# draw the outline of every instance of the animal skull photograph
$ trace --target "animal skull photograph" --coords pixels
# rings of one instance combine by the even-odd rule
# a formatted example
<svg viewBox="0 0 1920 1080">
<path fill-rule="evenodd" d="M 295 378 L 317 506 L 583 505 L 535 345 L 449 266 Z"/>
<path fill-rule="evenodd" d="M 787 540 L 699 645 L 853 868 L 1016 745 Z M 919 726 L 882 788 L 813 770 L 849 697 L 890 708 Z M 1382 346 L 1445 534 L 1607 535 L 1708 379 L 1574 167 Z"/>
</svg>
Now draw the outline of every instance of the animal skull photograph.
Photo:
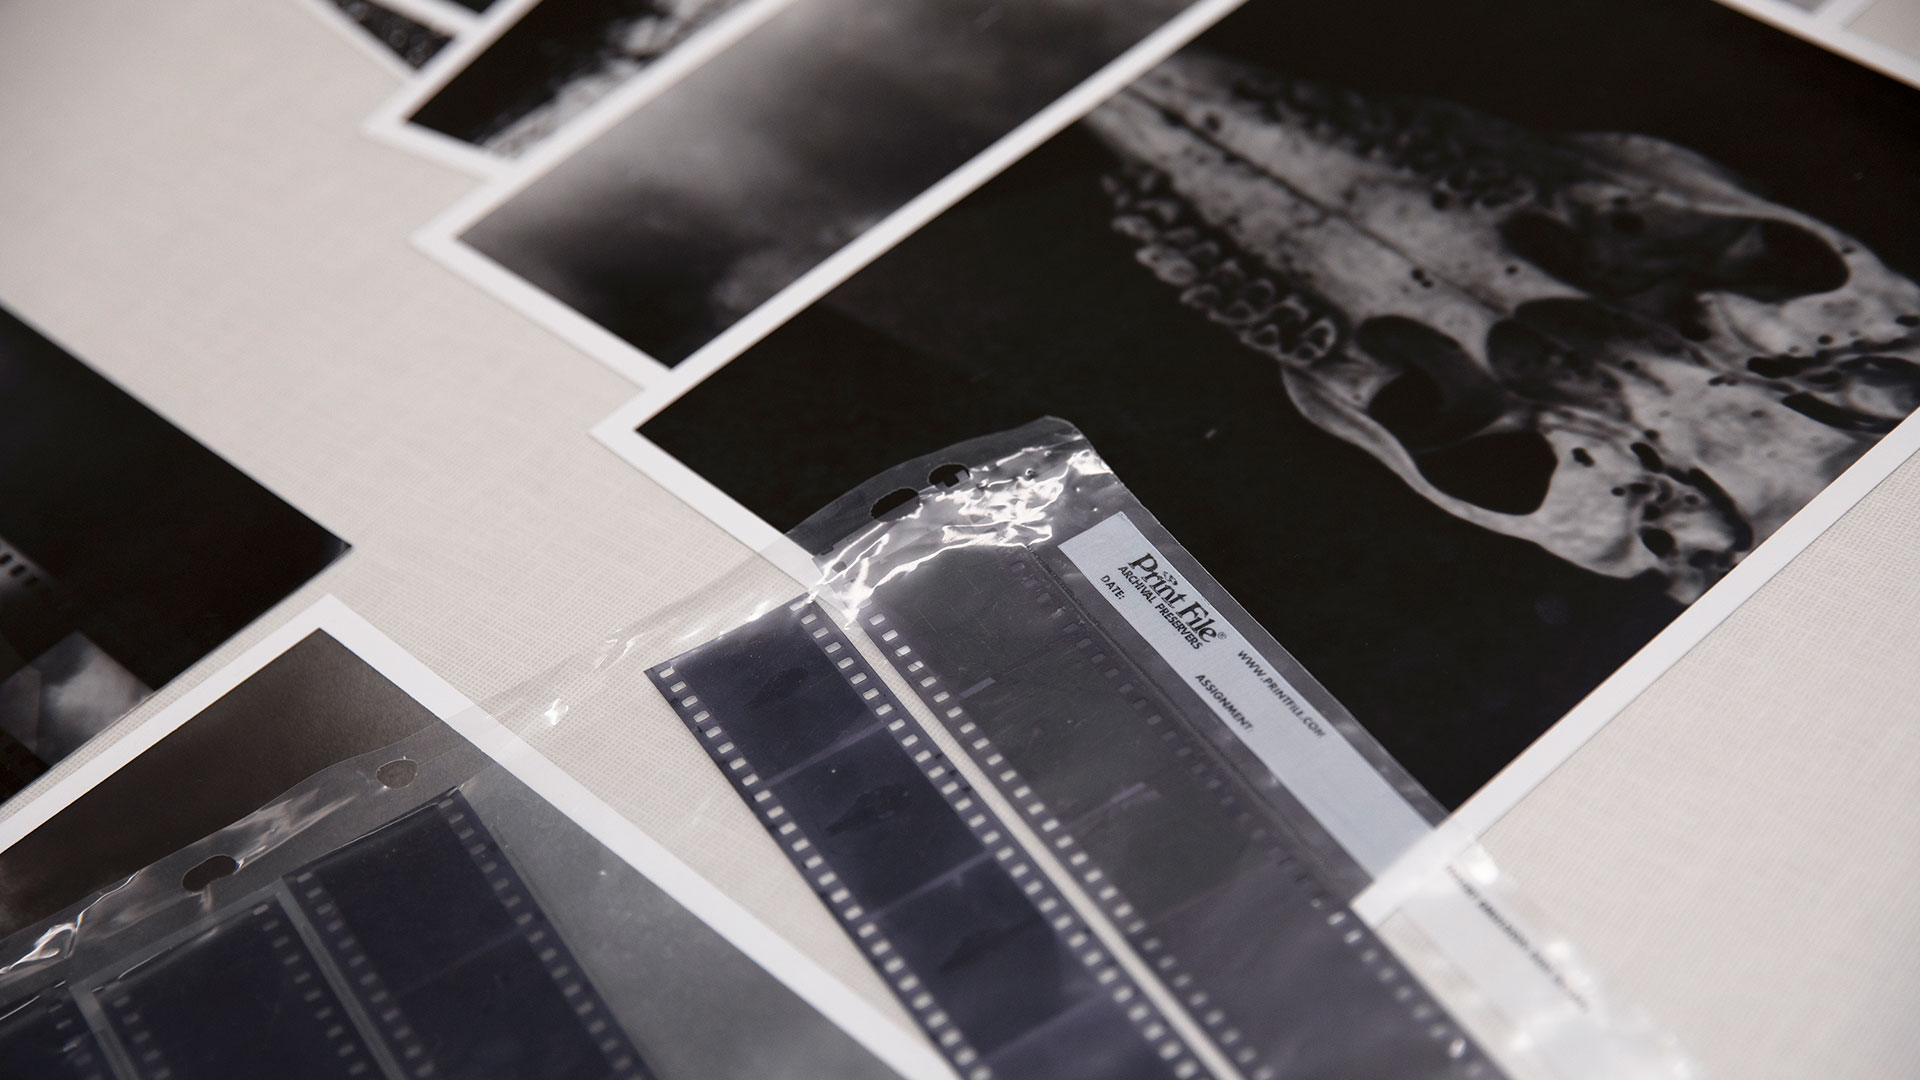
<svg viewBox="0 0 1920 1080">
<path fill-rule="evenodd" d="M 1391 0 L 1308 6 L 1252 0 L 1162 60 L 638 426 L 638 433 L 781 531 L 892 463 L 1049 414 L 1076 424 L 1146 507 L 1442 804 L 1459 805 L 1626 663 L 1920 405 L 1920 157 L 1909 88 L 1708 0 L 1467 0 L 1446 6 Z"/>
<path fill-rule="evenodd" d="M 1575 564 L 1616 578 L 1657 571 L 1678 601 L 1691 601 L 1920 403 L 1920 288 L 1833 227 L 1752 194 L 1721 167 L 1679 146 L 1629 132 L 1540 136 L 1444 101 L 1377 99 L 1192 52 L 1170 60 L 1092 114 L 1087 125 L 1128 164 L 1107 179 L 1119 231 L 1140 243 L 1137 258 L 1190 306 L 1278 364 L 1291 402 L 1311 422 L 1366 449 L 1423 496 L 1474 524 L 1532 541 Z"/>
</svg>

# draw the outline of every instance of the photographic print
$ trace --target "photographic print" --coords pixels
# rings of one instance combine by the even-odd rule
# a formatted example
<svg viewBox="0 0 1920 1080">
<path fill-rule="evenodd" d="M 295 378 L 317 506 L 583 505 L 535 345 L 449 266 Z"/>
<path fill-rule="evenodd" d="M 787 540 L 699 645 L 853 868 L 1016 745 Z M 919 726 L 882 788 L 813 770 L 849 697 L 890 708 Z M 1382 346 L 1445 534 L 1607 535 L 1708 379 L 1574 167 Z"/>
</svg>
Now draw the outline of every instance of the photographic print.
<svg viewBox="0 0 1920 1080">
<path fill-rule="evenodd" d="M 1308 10 L 1253 0 L 684 393 L 645 395 L 600 428 L 603 439 L 757 542 L 789 529 L 872 474 L 941 446 L 1054 414 L 1078 426 L 1151 512 L 1445 806 L 1475 803 L 1483 827 L 1913 448 L 1906 417 L 1920 401 L 1920 229 L 1913 90 L 1707 0 L 1590 0 L 1552 5 L 1486 0 L 1443 8 L 1391 0 Z M 1526 768 L 1488 784 L 1565 717 L 1571 725 Z"/>
<path fill-rule="evenodd" d="M 322 20 L 341 30 L 346 36 L 395 69 L 409 75 L 421 69 L 474 21 L 474 14 L 465 3 L 450 0 L 303 0 Z"/>
<path fill-rule="evenodd" d="M 11 314 L 0 309 L 0 799 L 10 796 L 321 571 L 348 549 L 342 541 Z"/>
<path fill-rule="evenodd" d="M 1920 10 L 1906 0 L 1720 0 L 1730 6 L 1816 42 L 1837 53 L 1916 86 L 1920 86 Z"/>
<path fill-rule="evenodd" d="M 617 109 L 637 90 L 643 97 L 652 87 L 636 78 L 647 71 L 671 81 L 676 71 L 693 66 L 790 0 L 516 0 L 496 5 L 485 20 L 368 121 L 367 131 L 388 141 L 485 174 L 521 157 L 602 101 Z M 676 64 L 662 64 L 672 54 Z"/>
<path fill-rule="evenodd" d="M 165 856 L 254 812 L 314 773 L 412 736 L 435 722 L 434 713 L 388 681 L 332 635 L 316 629 L 278 652 L 271 660 L 98 782 L 59 807 L 49 821 L 0 849 L 0 938 L 7 937 Z"/>
<path fill-rule="evenodd" d="M 880 5 L 854 0 L 792 0 L 752 30 L 578 148 L 557 148 L 459 205 L 421 234 L 422 246 L 563 334 L 594 336 L 610 346 L 595 354 L 637 379 L 679 363 L 1146 37 L 1187 5 L 1181 0 L 1048 0 L 1016 6 L 977 0 L 908 0 Z"/>
<path fill-rule="evenodd" d="M 924 1048 L 889 1035 L 849 994 L 349 610 L 328 597 L 114 748 L 116 760 L 92 762 L 0 827 L 0 1061 L 32 1061 L 57 1072 L 106 1056 L 143 1077 L 438 1075 L 554 1075 L 652 1080 L 926 1076 Z M 77 1019 L 50 1041 L 45 1026 Z"/>
</svg>

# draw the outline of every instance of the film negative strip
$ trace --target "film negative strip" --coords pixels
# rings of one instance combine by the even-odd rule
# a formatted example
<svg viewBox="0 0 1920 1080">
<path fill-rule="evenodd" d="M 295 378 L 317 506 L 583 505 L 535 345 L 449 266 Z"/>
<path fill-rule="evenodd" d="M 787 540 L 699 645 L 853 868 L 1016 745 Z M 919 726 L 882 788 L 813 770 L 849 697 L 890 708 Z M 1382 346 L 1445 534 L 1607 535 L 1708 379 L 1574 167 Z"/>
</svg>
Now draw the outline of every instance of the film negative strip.
<svg viewBox="0 0 1920 1080">
<path fill-rule="evenodd" d="M 109 1080 L 110 1075 L 99 1045 L 64 985 L 57 985 L 18 1001 L 0 1006 L 0 1076 L 45 1078 L 49 1080 Z"/>
<path fill-rule="evenodd" d="M 650 1080 L 652 1075 L 524 883 L 464 798 L 456 790 L 288 876 L 285 883 L 405 1076 L 420 1079 L 465 1075 Z"/>
<path fill-rule="evenodd" d="M 259 1076 L 287 1080 L 430 1080 L 466 1076 L 510 1076 L 532 1080 L 653 1080 L 653 1075 L 533 895 L 457 788 L 294 871 L 217 915 L 75 984 L 78 994 L 50 991 L 0 1012 L 0 1076 L 214 1080 Z"/>
<path fill-rule="evenodd" d="M 1141 1080 L 1211 1076 L 1158 1010 L 892 694 L 821 609 L 801 601 L 750 623 L 650 671 L 654 683 L 910 1011 L 967 1080 Z"/>
<path fill-rule="evenodd" d="M 137 1080 L 219 1080 L 239 1076 L 272 1076 L 295 1080 L 368 1080 L 381 1074 L 368 1042 L 350 1018 L 298 931 L 277 901 L 261 901 L 174 946 L 92 991 Z"/>
<path fill-rule="evenodd" d="M 1021 812 L 1200 1023 L 1252 1080 L 1316 1073 L 1313 1067 L 1404 1077 L 1492 1077 L 1498 1070 L 1292 849 L 1289 831 L 1263 814 L 1263 806 L 1125 651 L 1080 612 L 1065 585 L 1033 554 L 1018 548 L 953 549 L 880 586 L 861 626 L 1001 792 Z"/>
</svg>

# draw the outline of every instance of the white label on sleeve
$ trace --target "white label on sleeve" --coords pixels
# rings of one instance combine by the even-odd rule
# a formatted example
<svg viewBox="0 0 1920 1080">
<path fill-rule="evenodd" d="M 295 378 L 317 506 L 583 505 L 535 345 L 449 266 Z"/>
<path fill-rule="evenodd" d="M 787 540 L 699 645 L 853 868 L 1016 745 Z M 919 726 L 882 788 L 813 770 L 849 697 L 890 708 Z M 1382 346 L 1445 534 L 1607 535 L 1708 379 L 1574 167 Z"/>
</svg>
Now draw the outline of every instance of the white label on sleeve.
<svg viewBox="0 0 1920 1080">
<path fill-rule="evenodd" d="M 1122 513 L 1058 545 L 1091 584 L 1215 714 L 1249 748 L 1366 872 L 1375 877 L 1431 829 L 1427 822 L 1283 676 L 1218 613 L 1215 604 L 1188 585 Z"/>
</svg>

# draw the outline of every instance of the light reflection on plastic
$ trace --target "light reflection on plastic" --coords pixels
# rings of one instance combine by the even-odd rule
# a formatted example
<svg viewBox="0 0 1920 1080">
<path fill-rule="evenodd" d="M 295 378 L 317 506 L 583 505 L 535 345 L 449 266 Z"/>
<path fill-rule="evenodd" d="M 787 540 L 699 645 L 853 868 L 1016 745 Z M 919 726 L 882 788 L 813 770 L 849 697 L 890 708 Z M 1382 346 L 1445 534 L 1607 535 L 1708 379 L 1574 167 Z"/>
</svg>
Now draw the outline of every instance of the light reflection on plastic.
<svg viewBox="0 0 1920 1080">
<path fill-rule="evenodd" d="M 829 594 L 843 618 L 850 618 L 867 604 L 875 592 L 950 550 L 978 547 L 1037 547 L 1053 541 L 1057 506 L 1075 482 L 1092 476 L 1111 475 L 1111 468 L 1089 448 L 1075 450 L 1049 464 L 1044 474 L 1029 461 L 1050 456 L 1054 448 L 1036 445 L 995 461 L 988 476 L 949 491 L 923 490 L 914 510 L 891 521 L 877 522 L 841 545 L 828 565 L 837 568 L 813 590 L 816 600 Z M 944 523 L 919 533 L 901 526 L 937 517 Z M 925 554 L 909 554 L 909 550 L 926 547 Z M 931 514 L 933 506 L 940 506 L 944 514 Z"/>
<path fill-rule="evenodd" d="M 17 959 L 0 967 L 0 976 L 5 976 L 24 966 L 29 966 L 44 961 L 56 959 L 65 953 L 78 933 L 80 923 L 86 914 L 85 910 L 71 922 L 58 924 L 41 934 L 35 941 L 31 949 Z"/>
</svg>

